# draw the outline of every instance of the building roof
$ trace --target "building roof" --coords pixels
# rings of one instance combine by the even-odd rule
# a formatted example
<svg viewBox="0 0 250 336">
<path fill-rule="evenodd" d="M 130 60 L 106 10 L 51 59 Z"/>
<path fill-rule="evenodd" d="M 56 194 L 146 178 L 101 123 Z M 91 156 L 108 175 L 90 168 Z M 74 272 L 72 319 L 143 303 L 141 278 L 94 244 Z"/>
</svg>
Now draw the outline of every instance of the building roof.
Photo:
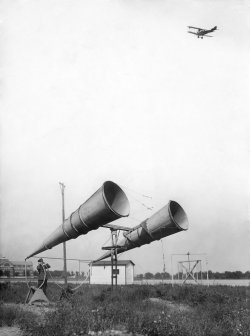
<svg viewBox="0 0 250 336">
<path fill-rule="evenodd" d="M 102 261 L 92 262 L 91 265 L 94 266 L 111 266 L 111 261 L 109 260 L 107 261 Z M 117 260 L 117 265 L 125 266 L 131 263 L 132 265 L 136 265 L 130 260 Z"/>
<path fill-rule="evenodd" d="M 25 267 L 25 264 L 26 264 L 26 265 L 29 269 L 32 268 L 33 268 L 33 263 L 30 261 L 28 261 L 25 263 L 25 261 L 11 261 L 8 259 L 4 257 L 0 257 L 0 264 L 1 268 L 3 267 L 18 268 L 20 266 Z"/>
<path fill-rule="evenodd" d="M 1 257 L 0 260 L 0 264 L 6 264 L 4 263 L 12 264 L 12 262 L 10 262 L 10 260 L 4 257 Z"/>
<path fill-rule="evenodd" d="M 25 261 L 27 262 L 23 261 L 11 261 L 11 263 L 15 266 L 20 266 L 25 265 L 25 262 L 27 266 L 33 266 L 33 263 L 30 261 Z"/>
<path fill-rule="evenodd" d="M 32 265 L 34 264 L 30 261 L 13 261 L 5 257 L 0 257 L 0 263 L 8 262 L 9 263 L 17 265 L 25 265 L 25 263 L 28 265 Z"/>
</svg>

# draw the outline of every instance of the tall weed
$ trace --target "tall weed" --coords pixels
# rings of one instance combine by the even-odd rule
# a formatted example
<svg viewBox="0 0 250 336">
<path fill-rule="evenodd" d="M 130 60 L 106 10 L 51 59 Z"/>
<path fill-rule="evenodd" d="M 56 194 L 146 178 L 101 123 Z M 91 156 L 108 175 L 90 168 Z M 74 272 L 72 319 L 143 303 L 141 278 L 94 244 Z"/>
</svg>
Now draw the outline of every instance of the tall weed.
<svg viewBox="0 0 250 336">
<path fill-rule="evenodd" d="M 184 286 L 174 286 L 161 284 L 157 286 L 120 286 L 112 292 L 109 286 L 83 286 L 67 300 L 59 301 L 60 289 L 53 284 L 49 284 L 48 298 L 57 302 L 55 311 L 46 313 L 42 320 L 34 319 L 33 316 L 24 315 L 18 310 L 3 311 L 5 324 L 18 323 L 26 335 L 47 336 L 47 335 L 60 336 L 81 335 L 88 334 L 89 331 L 102 333 L 106 330 L 114 329 L 118 326 L 126 328 L 129 332 L 152 336 L 165 336 L 169 335 L 176 336 L 222 336 L 226 335 L 235 336 L 249 336 L 250 324 L 250 315 L 246 305 L 245 288 L 230 287 L 222 286 L 214 287 L 194 286 L 190 285 Z M 7 300 L 14 301 L 15 297 L 17 302 L 25 297 L 20 292 L 24 287 L 11 285 L 12 288 L 5 289 L 5 293 L 1 293 L 1 298 Z M 158 298 L 153 304 L 148 298 Z M 182 306 L 189 307 L 184 311 L 178 308 Z M 160 304 L 156 304 L 160 299 Z"/>
</svg>

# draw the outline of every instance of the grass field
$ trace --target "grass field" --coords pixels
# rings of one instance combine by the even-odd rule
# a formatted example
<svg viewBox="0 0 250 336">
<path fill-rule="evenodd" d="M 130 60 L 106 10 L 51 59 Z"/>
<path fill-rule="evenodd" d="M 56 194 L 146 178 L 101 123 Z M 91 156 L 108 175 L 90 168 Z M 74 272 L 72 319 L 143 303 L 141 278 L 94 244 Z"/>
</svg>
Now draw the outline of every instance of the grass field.
<svg viewBox="0 0 250 336">
<path fill-rule="evenodd" d="M 121 286 L 111 293 L 109 286 L 97 286 L 84 285 L 68 299 L 59 300 L 61 291 L 55 284 L 48 284 L 48 298 L 53 304 L 39 315 L 34 308 L 26 305 L 30 309 L 25 309 L 23 305 L 28 289 L 25 283 L 16 283 L 6 287 L 1 284 L 0 297 L 0 325 L 18 325 L 25 335 L 45 336 L 80 335 L 107 335 L 118 334 L 113 330 L 120 330 L 120 335 L 153 335 L 192 336 L 197 335 L 212 336 L 232 336 L 241 335 L 246 336 L 250 335 L 250 312 L 246 298 L 247 288 L 243 287 L 213 286 L 209 287 L 191 285 L 187 286 L 155 285 L 157 286 L 141 285 Z"/>
</svg>

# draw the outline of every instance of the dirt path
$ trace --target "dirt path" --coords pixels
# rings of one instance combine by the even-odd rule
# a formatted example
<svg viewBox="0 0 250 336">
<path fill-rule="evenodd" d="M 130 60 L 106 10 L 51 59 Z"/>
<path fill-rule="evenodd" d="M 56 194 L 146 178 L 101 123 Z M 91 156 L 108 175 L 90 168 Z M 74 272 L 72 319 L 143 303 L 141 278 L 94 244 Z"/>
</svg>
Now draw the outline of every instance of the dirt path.
<svg viewBox="0 0 250 336">
<path fill-rule="evenodd" d="M 36 315 L 39 320 L 42 321 L 46 312 L 52 311 L 56 309 L 55 308 L 52 304 L 48 306 L 40 305 L 33 305 L 23 304 L 7 303 L 2 304 L 7 307 L 19 308 L 20 309 L 27 312 L 30 312 Z M 5 326 L 4 327 L 0 327 L 0 336 L 22 336 L 23 334 L 21 330 L 16 326 L 9 327 Z"/>
<path fill-rule="evenodd" d="M 177 311 L 186 312 L 191 310 L 193 309 L 189 306 L 184 304 L 171 302 L 171 301 L 160 299 L 162 298 L 151 298 L 148 300 L 155 304 L 168 307 L 169 309 L 173 311 Z"/>
<path fill-rule="evenodd" d="M 50 312 L 55 310 L 55 306 L 54 304 L 46 305 L 41 304 L 33 305 L 24 304 L 18 303 L 20 304 L 10 303 L 5 303 L 2 305 L 10 307 L 19 308 L 25 311 L 33 313 L 38 316 L 43 316 L 46 312 Z M 1 336 L 1 333 L 0 335 Z"/>
<path fill-rule="evenodd" d="M 22 334 L 22 333 L 18 327 L 0 327 L 0 336 L 21 336 Z"/>
</svg>

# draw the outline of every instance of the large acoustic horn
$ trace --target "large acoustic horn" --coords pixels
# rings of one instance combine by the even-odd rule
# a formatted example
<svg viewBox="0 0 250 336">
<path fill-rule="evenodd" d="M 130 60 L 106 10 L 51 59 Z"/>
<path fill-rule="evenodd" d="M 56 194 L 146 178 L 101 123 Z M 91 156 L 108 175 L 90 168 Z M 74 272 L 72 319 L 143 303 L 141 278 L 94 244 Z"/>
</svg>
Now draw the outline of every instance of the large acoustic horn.
<svg viewBox="0 0 250 336">
<path fill-rule="evenodd" d="M 169 203 L 149 218 L 147 219 L 137 226 L 133 228 L 129 232 L 124 234 L 124 238 L 118 244 L 117 252 L 118 254 L 137 247 L 147 244 L 165 237 L 188 229 L 188 221 L 187 216 L 182 207 L 178 203 L 174 201 L 170 201 Z M 103 256 L 96 260 L 97 261 L 110 257 L 112 253 L 108 252 L 103 255 Z"/>
<path fill-rule="evenodd" d="M 61 225 L 49 236 L 44 241 L 35 251 L 26 258 L 27 259 L 37 254 L 68 240 L 77 238 L 78 236 L 87 234 L 89 231 L 98 229 L 99 227 L 122 217 L 125 217 L 129 215 L 130 206 L 127 197 L 121 188 L 115 183 L 107 180 L 93 195 L 65 220 L 63 224 Z"/>
</svg>

